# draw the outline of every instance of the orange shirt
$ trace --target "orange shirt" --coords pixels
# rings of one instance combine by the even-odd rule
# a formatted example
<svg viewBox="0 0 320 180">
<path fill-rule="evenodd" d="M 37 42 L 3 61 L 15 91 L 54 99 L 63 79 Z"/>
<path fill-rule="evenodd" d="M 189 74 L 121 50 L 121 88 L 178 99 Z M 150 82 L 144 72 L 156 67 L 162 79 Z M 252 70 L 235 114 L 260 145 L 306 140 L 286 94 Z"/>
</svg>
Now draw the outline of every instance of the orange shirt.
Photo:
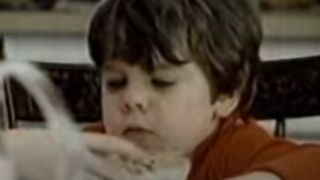
<svg viewBox="0 0 320 180">
<path fill-rule="evenodd" d="M 238 176 L 246 173 L 260 170 L 271 171 L 286 180 L 320 180 L 320 146 L 314 145 L 307 145 L 299 146 L 291 142 L 281 139 L 272 137 L 252 120 L 249 120 L 245 123 L 234 123 L 230 122 L 222 123 L 215 134 L 210 137 L 197 147 L 193 155 L 192 163 L 193 167 L 189 175 L 189 180 L 218 180 L 226 178 Z"/>
<path fill-rule="evenodd" d="M 220 180 L 226 178 L 238 176 L 250 172 L 261 170 L 273 172 L 286 180 L 320 180 L 320 146 L 314 145 L 297 145 L 291 142 L 285 140 L 272 137 L 252 120 L 249 120 L 245 123 L 235 123 L 228 121 L 221 123 L 217 131 L 200 144 L 194 152 L 192 158 L 192 167 L 188 180 Z M 86 128 L 86 130 L 98 132 L 104 132 L 102 126 L 97 126 Z"/>
</svg>

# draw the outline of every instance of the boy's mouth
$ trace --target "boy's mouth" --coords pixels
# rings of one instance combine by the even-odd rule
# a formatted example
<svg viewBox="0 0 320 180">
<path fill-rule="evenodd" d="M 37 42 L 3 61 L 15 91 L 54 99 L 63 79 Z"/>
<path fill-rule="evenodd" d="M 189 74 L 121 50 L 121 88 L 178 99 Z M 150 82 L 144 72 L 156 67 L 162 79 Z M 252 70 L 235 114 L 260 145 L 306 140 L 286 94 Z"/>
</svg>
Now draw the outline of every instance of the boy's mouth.
<svg viewBox="0 0 320 180">
<path fill-rule="evenodd" d="M 125 129 L 122 134 L 124 135 L 122 136 L 129 136 L 133 134 L 147 134 L 151 135 L 155 134 L 151 131 L 144 128 L 138 127 L 129 127 Z"/>
<path fill-rule="evenodd" d="M 139 127 L 129 127 L 123 131 L 122 136 L 128 140 L 139 146 L 139 147 L 152 154 L 161 151 L 162 148 L 163 150 L 162 144 L 160 140 L 158 135 L 154 132 L 150 130 Z"/>
</svg>

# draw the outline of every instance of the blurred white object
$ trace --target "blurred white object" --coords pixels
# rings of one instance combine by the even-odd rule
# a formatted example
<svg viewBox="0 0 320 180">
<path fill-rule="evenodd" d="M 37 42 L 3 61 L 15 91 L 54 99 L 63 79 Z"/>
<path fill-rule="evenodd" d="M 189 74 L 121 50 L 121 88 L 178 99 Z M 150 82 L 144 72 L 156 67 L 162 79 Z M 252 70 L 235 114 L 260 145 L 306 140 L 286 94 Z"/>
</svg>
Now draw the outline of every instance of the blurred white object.
<svg viewBox="0 0 320 180">
<path fill-rule="evenodd" d="M 15 176 L 13 175 L 15 175 L 13 170 L 13 166 L 10 160 L 7 159 L 3 157 L 0 157 L 0 175 L 2 180 L 15 180 Z"/>
<path fill-rule="evenodd" d="M 5 61 L 0 64 L 0 78 L 2 83 L 4 78 L 13 78 L 23 85 L 29 94 L 30 93 L 34 98 L 47 121 L 48 129 L 48 136 L 56 146 L 55 152 L 57 160 L 53 162 L 52 168 L 48 172 L 53 171 L 52 177 L 53 176 L 55 180 L 81 180 L 84 162 L 82 162 L 83 158 L 79 158 L 86 149 L 84 144 L 81 139 L 79 132 L 72 122 L 72 119 L 56 89 L 49 79 L 39 70 L 33 66 L 28 64 Z M 21 146 L 22 150 L 28 152 L 27 147 L 33 147 L 35 152 L 42 149 L 37 149 L 37 145 L 43 145 L 41 141 L 38 142 L 33 140 L 36 137 L 43 137 L 43 133 L 31 137 L 27 144 L 22 142 L 16 144 L 16 147 Z M 30 164 L 30 169 L 34 169 L 35 172 L 41 169 L 35 169 L 36 164 Z M 6 152 L 9 156 L 9 157 L 15 160 L 16 156 L 10 156 L 11 151 Z M 19 169 L 19 164 L 20 162 L 14 161 L 14 165 Z M 16 148 L 23 157 L 24 155 L 20 148 Z M 39 159 L 41 156 L 32 158 Z M 3 139 L 6 143 L 6 138 Z M 10 141 L 11 145 L 14 143 Z M 23 171 L 22 172 L 22 176 L 24 176 Z M 38 172 L 41 174 L 46 174 L 44 173 Z M 19 154 L 13 154 L 18 156 Z M 30 156 L 28 160 L 31 160 Z M 30 134 L 37 133 L 34 132 Z M 31 153 L 32 149 L 30 149 Z"/>
</svg>

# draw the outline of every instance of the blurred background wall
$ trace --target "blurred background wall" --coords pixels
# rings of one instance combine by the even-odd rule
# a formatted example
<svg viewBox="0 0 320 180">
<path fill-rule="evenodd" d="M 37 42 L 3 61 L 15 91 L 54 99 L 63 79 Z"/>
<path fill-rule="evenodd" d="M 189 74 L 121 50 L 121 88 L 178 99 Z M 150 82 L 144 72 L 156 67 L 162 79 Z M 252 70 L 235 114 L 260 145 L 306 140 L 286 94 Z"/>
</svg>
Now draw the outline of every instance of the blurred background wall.
<svg viewBox="0 0 320 180">
<path fill-rule="evenodd" d="M 91 11 L 98 0 L 0 0 L 0 27 L 0 33 L 5 34 L 5 44 L 8 58 L 14 60 L 22 60 L 77 63 L 91 63 L 86 48 L 86 44 L 85 33 L 87 28 L 87 24 Z M 266 60 L 319 54 L 320 50 L 320 3 L 315 0 L 261 0 L 262 15 L 261 16 L 265 37 L 261 52 L 262 59 Z"/>
</svg>

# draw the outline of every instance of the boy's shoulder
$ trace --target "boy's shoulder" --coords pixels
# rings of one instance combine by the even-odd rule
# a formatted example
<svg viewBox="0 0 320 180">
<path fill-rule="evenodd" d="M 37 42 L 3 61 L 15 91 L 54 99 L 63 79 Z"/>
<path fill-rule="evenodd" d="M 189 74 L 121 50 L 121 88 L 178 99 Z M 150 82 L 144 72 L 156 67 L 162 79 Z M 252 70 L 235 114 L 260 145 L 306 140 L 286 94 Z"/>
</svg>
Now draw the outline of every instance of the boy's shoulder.
<svg viewBox="0 0 320 180">
<path fill-rule="evenodd" d="M 304 176 L 311 177 L 311 179 L 320 179 L 320 174 L 318 173 L 320 170 L 320 146 L 316 145 L 299 145 L 287 140 L 274 137 L 253 120 L 250 120 L 245 123 L 232 123 L 226 126 L 221 126 L 213 140 L 209 143 L 206 152 L 200 156 L 196 155 L 203 158 L 195 161 L 199 163 L 205 159 L 205 165 L 200 166 L 208 170 L 205 171 L 210 172 L 216 171 L 221 175 L 216 179 L 222 179 L 228 177 L 232 177 L 247 173 L 258 171 L 264 171 L 273 172 L 285 179 L 290 179 L 298 177 L 304 180 Z M 316 163 L 318 168 L 314 168 Z M 309 172 L 309 167 L 311 168 L 311 172 Z M 293 161 L 297 164 L 292 164 Z"/>
</svg>

